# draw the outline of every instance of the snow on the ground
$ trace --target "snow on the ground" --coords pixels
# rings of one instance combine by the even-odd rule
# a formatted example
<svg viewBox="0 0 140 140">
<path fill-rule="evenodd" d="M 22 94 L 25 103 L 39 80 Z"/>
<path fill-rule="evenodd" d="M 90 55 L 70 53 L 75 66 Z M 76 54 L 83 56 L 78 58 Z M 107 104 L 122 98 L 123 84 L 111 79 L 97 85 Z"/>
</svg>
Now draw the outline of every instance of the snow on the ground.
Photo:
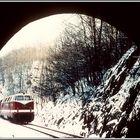
<svg viewBox="0 0 140 140">
<path fill-rule="evenodd" d="M 62 104 L 62 102 L 57 104 L 56 106 L 52 104 L 52 102 L 47 103 L 43 109 L 38 112 L 40 112 L 39 115 L 37 115 L 33 122 L 34 123 L 39 125 L 46 125 L 44 126 L 48 127 L 66 132 L 77 135 L 79 135 L 80 131 L 82 128 L 82 122 L 78 121 L 80 120 L 81 107 L 80 104 L 80 100 L 78 101 L 72 99 L 68 101 L 67 102 Z M 79 110 L 79 114 L 77 113 Z M 69 98 L 68 96 L 67 98 Z"/>
<path fill-rule="evenodd" d="M 9 139 L 14 138 L 44 138 L 42 139 L 46 138 L 50 138 L 50 137 L 40 133 L 24 127 L 21 125 L 16 124 L 12 123 L 7 120 L 5 120 L 1 118 L 0 119 L 0 139 L 3 138 L 11 138 Z"/>
</svg>

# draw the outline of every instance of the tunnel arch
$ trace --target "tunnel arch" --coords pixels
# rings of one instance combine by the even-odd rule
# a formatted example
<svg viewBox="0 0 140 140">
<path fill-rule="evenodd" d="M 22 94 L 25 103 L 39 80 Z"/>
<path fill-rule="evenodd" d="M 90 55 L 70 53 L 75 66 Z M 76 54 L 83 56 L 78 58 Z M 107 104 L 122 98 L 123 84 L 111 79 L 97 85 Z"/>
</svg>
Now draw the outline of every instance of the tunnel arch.
<svg viewBox="0 0 140 140">
<path fill-rule="evenodd" d="M 56 3 L 50 2 L 11 2 L 7 3 L 5 2 L 0 4 L 0 16 L 1 20 L 0 25 L 2 27 L 1 30 L 0 39 L 1 39 L 0 43 L 1 49 L 9 39 L 24 26 L 30 22 L 34 21 L 43 17 L 44 17 L 56 14 L 67 13 L 76 13 L 88 15 L 94 17 L 96 17 L 103 20 L 119 29 L 123 32 L 130 38 L 133 40 L 139 45 L 140 43 L 139 35 L 140 29 L 139 24 L 140 26 L 140 21 L 137 19 L 140 18 L 139 12 L 140 4 L 135 2 L 136 3 L 126 2 L 54 2 Z M 7 10 L 8 12 L 5 11 Z"/>
</svg>

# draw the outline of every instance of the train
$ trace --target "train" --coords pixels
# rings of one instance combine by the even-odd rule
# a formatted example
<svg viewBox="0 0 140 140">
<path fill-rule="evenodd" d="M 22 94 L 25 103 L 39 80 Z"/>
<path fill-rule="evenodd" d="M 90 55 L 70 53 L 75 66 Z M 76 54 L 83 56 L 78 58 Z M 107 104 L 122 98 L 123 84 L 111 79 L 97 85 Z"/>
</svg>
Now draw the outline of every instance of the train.
<svg viewBox="0 0 140 140">
<path fill-rule="evenodd" d="M 1 100 L 0 101 L 0 116 L 6 119 L 9 119 L 10 121 L 24 123 L 28 123 L 33 121 L 34 119 L 34 101 L 31 95 L 30 94 L 20 93 L 16 93 L 18 94 L 10 95 L 5 97 Z"/>
</svg>

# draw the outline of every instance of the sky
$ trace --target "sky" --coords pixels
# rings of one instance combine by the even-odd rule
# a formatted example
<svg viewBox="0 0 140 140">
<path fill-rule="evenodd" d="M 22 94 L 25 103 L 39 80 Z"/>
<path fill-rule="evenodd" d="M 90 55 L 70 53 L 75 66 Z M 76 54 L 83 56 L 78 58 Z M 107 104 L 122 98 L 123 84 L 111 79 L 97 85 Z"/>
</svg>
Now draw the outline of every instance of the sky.
<svg viewBox="0 0 140 140">
<path fill-rule="evenodd" d="M 46 44 L 46 43 L 50 45 L 50 44 L 52 45 L 60 35 L 63 31 L 65 27 L 65 24 L 69 22 L 76 24 L 78 23 L 78 18 L 77 20 L 76 14 L 57 14 L 59 15 L 54 15 L 46 17 L 43 18 L 30 23 L 25 26 L 12 37 L 1 50 L 0 55 L 1 56 L 5 55 L 6 54 L 13 49 L 17 48 L 33 46 L 37 45 Z"/>
</svg>

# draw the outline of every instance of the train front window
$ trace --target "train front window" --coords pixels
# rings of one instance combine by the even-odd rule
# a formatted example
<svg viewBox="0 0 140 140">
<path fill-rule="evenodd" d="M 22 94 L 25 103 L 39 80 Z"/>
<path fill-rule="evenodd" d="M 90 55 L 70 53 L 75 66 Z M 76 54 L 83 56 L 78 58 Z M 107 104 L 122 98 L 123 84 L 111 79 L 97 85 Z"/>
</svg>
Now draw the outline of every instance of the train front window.
<svg viewBox="0 0 140 140">
<path fill-rule="evenodd" d="M 25 96 L 25 100 L 31 100 L 31 96 Z"/>
<path fill-rule="evenodd" d="M 19 96 L 15 96 L 15 100 L 19 100 L 18 101 L 20 100 L 24 100 L 24 97 L 20 95 Z"/>
</svg>

